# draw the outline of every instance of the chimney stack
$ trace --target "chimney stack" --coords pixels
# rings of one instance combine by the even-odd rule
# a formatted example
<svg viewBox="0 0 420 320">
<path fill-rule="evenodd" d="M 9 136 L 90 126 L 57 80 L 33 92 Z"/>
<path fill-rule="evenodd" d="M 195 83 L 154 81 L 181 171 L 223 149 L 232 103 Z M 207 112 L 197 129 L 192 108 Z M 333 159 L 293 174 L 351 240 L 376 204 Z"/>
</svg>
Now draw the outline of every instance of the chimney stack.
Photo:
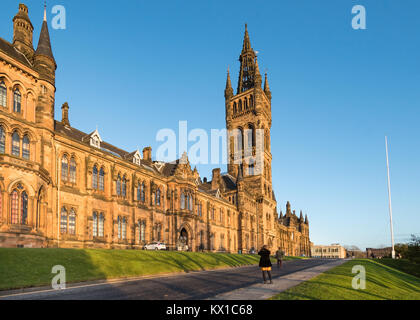
<svg viewBox="0 0 420 320">
<path fill-rule="evenodd" d="M 62 106 L 62 118 L 61 122 L 66 126 L 70 126 L 69 118 L 68 116 L 69 106 L 67 102 L 65 102 Z"/>
<path fill-rule="evenodd" d="M 152 149 L 151 147 L 147 147 L 143 149 L 143 160 L 145 161 L 152 162 Z"/>
</svg>

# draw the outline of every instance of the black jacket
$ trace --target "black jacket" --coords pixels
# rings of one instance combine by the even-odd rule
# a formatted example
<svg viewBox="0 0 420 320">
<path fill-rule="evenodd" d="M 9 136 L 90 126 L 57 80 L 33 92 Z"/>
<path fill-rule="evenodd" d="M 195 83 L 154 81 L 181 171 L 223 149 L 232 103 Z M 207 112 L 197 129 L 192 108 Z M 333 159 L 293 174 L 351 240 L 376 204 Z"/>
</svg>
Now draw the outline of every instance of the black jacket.
<svg viewBox="0 0 420 320">
<path fill-rule="evenodd" d="M 270 251 L 266 249 L 263 249 L 259 251 L 258 254 L 259 255 L 261 256 L 260 260 L 259 267 L 271 267 L 272 265 L 270 259 Z"/>
</svg>

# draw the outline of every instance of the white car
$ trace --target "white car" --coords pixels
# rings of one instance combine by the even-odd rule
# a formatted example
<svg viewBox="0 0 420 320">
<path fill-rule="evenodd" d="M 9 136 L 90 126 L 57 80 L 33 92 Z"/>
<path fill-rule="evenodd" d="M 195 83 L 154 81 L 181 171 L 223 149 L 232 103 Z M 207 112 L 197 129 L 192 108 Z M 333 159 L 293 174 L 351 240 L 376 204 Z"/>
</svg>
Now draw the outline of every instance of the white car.
<svg viewBox="0 0 420 320">
<path fill-rule="evenodd" d="M 145 245 L 143 249 L 146 250 L 166 250 L 166 245 L 164 243 L 158 242 L 152 242 L 152 243 Z"/>
</svg>

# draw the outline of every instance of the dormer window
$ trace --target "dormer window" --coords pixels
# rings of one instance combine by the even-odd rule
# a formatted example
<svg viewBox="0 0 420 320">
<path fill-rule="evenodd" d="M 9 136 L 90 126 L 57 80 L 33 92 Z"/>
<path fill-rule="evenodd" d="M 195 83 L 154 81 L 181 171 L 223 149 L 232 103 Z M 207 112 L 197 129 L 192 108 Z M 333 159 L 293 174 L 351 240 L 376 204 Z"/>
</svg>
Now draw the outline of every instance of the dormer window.
<svg viewBox="0 0 420 320">
<path fill-rule="evenodd" d="M 92 133 L 90 139 L 90 145 L 96 148 L 100 148 L 102 140 L 99 134 L 98 130 L 94 130 L 96 131 Z"/>
<path fill-rule="evenodd" d="M 141 163 L 141 158 L 139 150 L 138 152 L 137 150 L 133 157 L 133 163 L 137 165 L 140 165 Z"/>
</svg>

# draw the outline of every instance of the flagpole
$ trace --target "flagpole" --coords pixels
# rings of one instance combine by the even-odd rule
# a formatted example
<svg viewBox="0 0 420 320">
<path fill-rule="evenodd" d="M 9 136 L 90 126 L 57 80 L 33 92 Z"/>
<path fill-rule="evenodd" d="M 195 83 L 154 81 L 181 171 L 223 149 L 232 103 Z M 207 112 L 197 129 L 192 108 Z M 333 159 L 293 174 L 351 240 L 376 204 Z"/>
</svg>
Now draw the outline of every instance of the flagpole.
<svg viewBox="0 0 420 320">
<path fill-rule="evenodd" d="M 393 230 L 392 208 L 391 197 L 390 175 L 389 165 L 388 146 L 388 141 L 387 136 L 385 136 L 386 152 L 387 169 L 388 183 L 388 192 L 389 204 L 390 224 L 391 232 L 392 252 L 392 259 L 395 259 L 394 237 Z"/>
</svg>

